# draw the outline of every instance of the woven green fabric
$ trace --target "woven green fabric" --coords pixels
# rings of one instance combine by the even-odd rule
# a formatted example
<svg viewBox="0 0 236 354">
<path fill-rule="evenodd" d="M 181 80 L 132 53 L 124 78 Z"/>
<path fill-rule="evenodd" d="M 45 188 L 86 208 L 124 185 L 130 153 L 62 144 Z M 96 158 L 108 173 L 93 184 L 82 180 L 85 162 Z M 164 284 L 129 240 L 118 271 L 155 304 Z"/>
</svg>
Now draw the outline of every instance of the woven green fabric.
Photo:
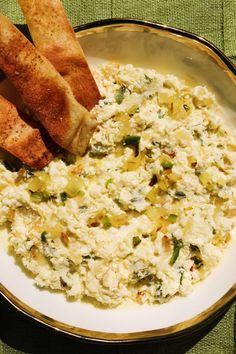
<svg viewBox="0 0 236 354">
<path fill-rule="evenodd" d="M 62 0 L 68 14 L 70 20 L 73 25 L 81 24 L 106 18 L 123 17 L 139 18 L 163 23 L 190 31 L 200 35 L 208 39 L 220 49 L 236 64 L 236 0 L 117 0 Z M 193 334 L 192 341 L 187 348 L 184 344 L 182 349 L 175 343 L 167 349 L 166 345 L 153 345 L 148 352 L 151 353 L 167 353 L 210 354 L 231 354 L 235 353 L 235 345 L 234 336 L 236 303 L 212 331 L 196 343 L 196 336 Z M 33 339 L 29 338 L 29 345 L 25 346 L 25 337 L 23 336 L 22 343 L 18 344 L 16 348 L 10 338 L 15 335 L 21 336 L 27 329 L 31 328 L 27 321 L 19 321 L 13 329 L 7 335 L 2 328 L 3 324 L 0 319 L 0 338 L 4 338 L 4 341 L 0 339 L 0 353 L 9 354 L 22 352 L 37 353 L 59 353 L 66 352 L 71 353 L 90 350 L 79 345 L 67 339 L 62 338 L 57 335 L 45 332 L 45 339 L 38 344 L 38 348 L 34 348 Z M 15 23 L 23 23 L 25 22 L 16 0 L 0 0 L 0 11 L 6 15 Z M 123 353 L 143 353 L 148 351 L 144 348 L 139 350 L 131 347 L 128 351 L 123 347 L 120 349 L 107 349 L 100 347 L 96 350 L 91 347 L 91 352 L 108 353 L 108 352 Z M 2 305 L 0 301 L 0 317 Z"/>
</svg>

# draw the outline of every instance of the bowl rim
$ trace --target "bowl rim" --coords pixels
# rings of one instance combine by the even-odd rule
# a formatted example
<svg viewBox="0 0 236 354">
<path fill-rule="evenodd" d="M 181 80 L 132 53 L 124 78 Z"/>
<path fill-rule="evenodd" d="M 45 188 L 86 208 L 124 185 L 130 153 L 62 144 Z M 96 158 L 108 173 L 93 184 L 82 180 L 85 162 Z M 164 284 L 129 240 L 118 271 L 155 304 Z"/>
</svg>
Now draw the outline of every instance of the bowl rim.
<svg viewBox="0 0 236 354">
<path fill-rule="evenodd" d="M 76 34 L 92 29 L 102 27 L 109 27 L 109 26 L 113 27 L 116 25 L 118 26 L 126 24 L 129 25 L 136 25 L 142 27 L 152 28 L 154 31 L 159 30 L 164 32 L 168 32 L 173 34 L 182 36 L 189 39 L 195 40 L 202 45 L 207 47 L 211 50 L 219 57 L 232 73 L 236 76 L 236 65 L 225 55 L 223 51 L 218 48 L 215 44 L 208 40 L 204 37 L 196 34 L 190 31 L 184 30 L 177 27 L 170 26 L 162 23 L 141 19 L 135 18 L 122 17 L 120 18 L 115 18 L 103 19 L 95 21 L 80 25 L 77 25 L 73 27 Z"/>
<path fill-rule="evenodd" d="M 74 327 L 46 316 L 24 303 L 13 294 L 0 282 L 0 293 L 4 299 L 8 301 L 16 310 L 37 322 L 46 326 L 58 332 L 63 333 L 84 341 L 91 342 L 118 344 L 143 342 L 174 339 L 176 337 L 188 335 L 197 331 L 211 323 L 215 319 L 219 317 L 236 299 L 236 282 L 218 301 L 202 312 L 190 319 L 165 328 L 143 331 L 127 333 L 109 333 L 83 329 L 78 327 Z M 236 66 L 227 58 L 225 54 L 209 41 L 202 37 L 187 31 L 166 25 L 145 20 L 130 18 L 116 18 L 114 19 L 107 19 L 96 21 L 81 25 L 75 26 L 74 30 L 79 38 L 80 33 L 90 30 L 98 30 L 98 28 L 104 28 L 128 25 L 141 27 L 159 31 L 168 32 L 180 36 L 194 40 L 211 50 L 214 54 L 217 60 L 224 64 L 236 80 Z M 17 25 L 22 32 L 28 31 L 26 25 Z"/>
</svg>

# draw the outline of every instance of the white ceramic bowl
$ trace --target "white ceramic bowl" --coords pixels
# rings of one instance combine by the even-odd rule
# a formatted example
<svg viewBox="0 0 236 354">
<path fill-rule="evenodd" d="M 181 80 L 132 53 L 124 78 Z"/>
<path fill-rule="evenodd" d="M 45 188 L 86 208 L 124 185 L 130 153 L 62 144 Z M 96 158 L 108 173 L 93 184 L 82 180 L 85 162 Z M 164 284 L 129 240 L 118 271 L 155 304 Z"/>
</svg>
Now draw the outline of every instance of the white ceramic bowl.
<svg viewBox="0 0 236 354">
<path fill-rule="evenodd" d="M 207 279 L 196 285 L 194 290 L 189 296 L 176 298 L 166 304 L 151 306 L 145 305 L 130 306 L 114 309 L 99 309 L 90 304 L 66 301 L 63 295 L 39 289 L 33 285 L 33 279 L 26 275 L 16 263 L 14 258 L 8 254 L 4 241 L 5 237 L 1 234 L 0 261 L 0 293 L 19 310 L 38 321 L 55 329 L 77 337 L 96 341 L 117 342 L 126 342 L 147 340 L 179 335 L 190 331 L 197 330 L 215 316 L 234 300 L 236 296 L 236 266 L 235 262 L 236 246 L 236 235 L 223 260 Z M 236 69 L 220 51 L 204 39 L 183 31 L 165 26 L 143 21 L 124 19 L 102 21 L 74 28 L 91 66 L 110 60 L 122 63 L 131 63 L 137 66 L 156 69 L 161 72 L 171 73 L 195 83 L 207 85 L 216 95 L 220 103 L 225 107 L 227 118 L 236 125 Z"/>
</svg>

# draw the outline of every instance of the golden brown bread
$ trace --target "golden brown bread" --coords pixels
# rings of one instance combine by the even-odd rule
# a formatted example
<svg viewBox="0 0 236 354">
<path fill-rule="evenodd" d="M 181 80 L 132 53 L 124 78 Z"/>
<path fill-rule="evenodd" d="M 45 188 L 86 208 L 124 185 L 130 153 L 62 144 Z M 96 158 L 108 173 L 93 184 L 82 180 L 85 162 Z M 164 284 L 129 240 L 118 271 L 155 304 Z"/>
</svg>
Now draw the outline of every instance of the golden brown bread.
<svg viewBox="0 0 236 354">
<path fill-rule="evenodd" d="M 53 154 L 49 151 L 44 142 L 41 135 L 39 129 L 32 127 L 25 122 L 21 117 L 14 105 L 0 95 L 0 147 L 9 152 L 20 160 L 27 165 L 35 169 L 40 169 L 47 165 L 53 158 Z"/>
<path fill-rule="evenodd" d="M 18 0 L 24 14 L 34 43 L 41 53 L 47 57 L 61 75 L 67 80 L 77 100 L 90 111 L 96 105 L 101 97 L 95 81 L 92 75 L 86 60 L 82 49 L 68 20 L 64 9 L 60 0 Z"/>
<path fill-rule="evenodd" d="M 91 118 L 89 112 L 81 105 L 75 99 L 71 89 L 68 84 L 61 76 L 52 65 L 23 35 L 6 17 L 0 14 L 0 67 L 15 87 L 20 95 L 24 103 L 45 128 L 51 137 L 57 144 L 71 152 L 83 154 L 86 150 L 90 138 L 96 126 L 95 120 Z"/>
</svg>

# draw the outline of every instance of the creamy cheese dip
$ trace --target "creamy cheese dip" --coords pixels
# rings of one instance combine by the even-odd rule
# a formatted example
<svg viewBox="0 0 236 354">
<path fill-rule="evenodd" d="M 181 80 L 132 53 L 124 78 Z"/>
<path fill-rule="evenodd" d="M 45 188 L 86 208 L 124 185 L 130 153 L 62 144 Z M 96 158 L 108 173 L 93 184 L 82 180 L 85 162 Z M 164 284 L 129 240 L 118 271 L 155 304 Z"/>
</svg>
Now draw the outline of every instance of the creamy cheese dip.
<svg viewBox="0 0 236 354">
<path fill-rule="evenodd" d="M 68 298 L 75 299 L 91 298 L 106 306 L 116 306 L 129 300 L 141 303 L 165 302 L 176 295 L 186 295 L 192 290 L 195 283 L 204 279 L 220 260 L 233 234 L 236 218 L 236 129 L 224 127 L 223 114 L 213 94 L 205 87 L 199 86 L 191 88 L 174 76 L 160 74 L 153 70 L 136 68 L 131 65 L 106 64 L 93 72 L 104 99 L 93 110 L 100 124 L 92 139 L 90 148 L 85 157 L 59 156 L 42 171 L 30 171 L 23 168 L 17 172 L 11 172 L 0 162 L 0 212 L 1 224 L 9 227 L 9 246 L 20 258 L 24 267 L 30 270 L 38 287 L 62 290 Z"/>
</svg>

